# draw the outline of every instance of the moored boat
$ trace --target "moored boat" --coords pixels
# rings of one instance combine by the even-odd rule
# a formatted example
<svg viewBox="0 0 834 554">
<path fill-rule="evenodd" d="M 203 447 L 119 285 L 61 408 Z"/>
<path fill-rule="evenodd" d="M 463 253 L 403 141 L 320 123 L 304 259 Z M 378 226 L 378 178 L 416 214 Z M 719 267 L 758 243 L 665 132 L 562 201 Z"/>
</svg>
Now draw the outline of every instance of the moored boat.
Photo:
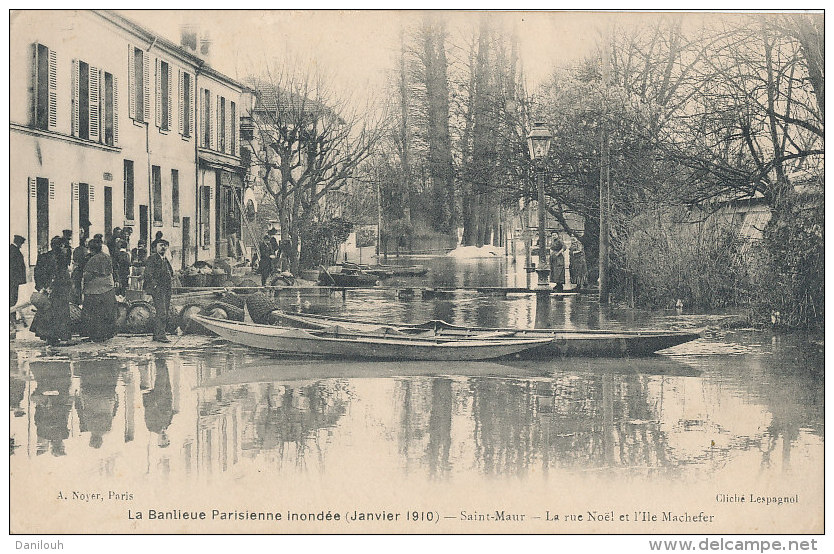
<svg viewBox="0 0 834 554">
<path fill-rule="evenodd" d="M 623 331 L 619 330 L 530 329 L 464 327 L 441 321 L 431 321 L 419 324 L 384 323 L 313 314 L 293 314 L 277 311 L 272 313 L 275 322 L 311 329 L 322 329 L 335 325 L 357 332 L 378 332 L 382 327 L 411 336 L 453 338 L 463 340 L 490 340 L 494 338 L 525 338 L 548 339 L 546 344 L 524 351 L 521 357 L 586 356 L 636 356 L 647 355 L 700 338 L 700 333 L 658 330 Z"/>
<path fill-rule="evenodd" d="M 230 342 L 257 348 L 300 355 L 333 356 L 344 358 L 361 358 L 446 361 L 492 359 L 511 355 L 546 344 L 551 339 L 518 337 L 485 339 L 448 340 L 442 337 L 436 339 L 403 335 L 399 336 L 387 336 L 375 334 L 366 334 L 336 329 L 308 330 L 225 320 L 195 314 L 192 319 Z"/>
</svg>

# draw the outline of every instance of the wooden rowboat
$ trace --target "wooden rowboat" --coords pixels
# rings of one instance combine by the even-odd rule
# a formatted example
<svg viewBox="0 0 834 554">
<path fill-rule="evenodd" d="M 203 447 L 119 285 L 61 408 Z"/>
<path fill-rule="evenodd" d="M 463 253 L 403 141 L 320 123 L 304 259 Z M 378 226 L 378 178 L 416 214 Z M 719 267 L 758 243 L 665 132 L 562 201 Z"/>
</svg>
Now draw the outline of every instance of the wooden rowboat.
<svg viewBox="0 0 834 554">
<path fill-rule="evenodd" d="M 354 332 L 379 333 L 381 329 L 389 329 L 406 335 L 418 337 L 441 337 L 460 340 L 490 340 L 494 338 L 523 338 L 548 339 L 546 344 L 523 352 L 520 357 L 533 358 L 560 356 L 636 356 L 647 355 L 700 338 L 700 333 L 656 330 L 625 331 L 611 330 L 533 329 L 464 327 L 437 320 L 419 324 L 391 324 L 312 314 L 293 314 L 275 311 L 271 313 L 277 322 L 311 329 L 321 329 L 337 325 Z"/>
<path fill-rule="evenodd" d="M 546 344 L 550 338 L 515 338 L 480 340 L 450 340 L 404 336 L 390 337 L 340 332 L 336 329 L 328 330 L 308 330 L 225 320 L 196 315 L 192 319 L 230 342 L 257 348 L 300 355 L 335 356 L 342 358 L 363 358 L 442 361 L 467 360 L 481 360 L 509 356 L 525 350 Z"/>
</svg>

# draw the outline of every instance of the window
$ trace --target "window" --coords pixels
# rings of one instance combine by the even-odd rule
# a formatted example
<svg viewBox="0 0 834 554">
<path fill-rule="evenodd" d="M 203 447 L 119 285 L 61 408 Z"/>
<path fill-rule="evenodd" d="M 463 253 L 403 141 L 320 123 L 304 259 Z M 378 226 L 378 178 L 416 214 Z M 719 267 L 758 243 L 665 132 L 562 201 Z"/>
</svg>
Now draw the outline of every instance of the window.
<svg viewBox="0 0 834 554">
<path fill-rule="evenodd" d="M 150 100 L 150 61 L 148 53 L 139 48 L 128 46 L 128 80 L 129 102 L 129 114 L 132 119 L 138 122 L 149 122 Z"/>
<path fill-rule="evenodd" d="M 172 85 L 170 74 L 170 66 L 167 62 L 157 59 L 156 64 L 156 126 L 163 130 L 170 130 L 172 125 L 171 101 Z"/>
<path fill-rule="evenodd" d="M 172 217 L 174 225 L 178 225 L 180 221 L 179 182 L 179 174 L 177 169 L 171 169 L 171 183 L 172 205 Z"/>
<path fill-rule="evenodd" d="M 227 123 L 226 114 L 226 101 L 224 97 L 219 97 L 218 102 L 219 107 L 218 111 L 219 117 L 219 123 L 218 128 L 220 140 L 219 141 L 219 150 L 222 152 L 226 152 L 226 121 Z"/>
<path fill-rule="evenodd" d="M 37 252 L 44 252 L 48 250 L 50 241 L 49 230 L 49 208 L 50 188 L 48 179 L 38 177 L 36 180 L 36 220 Z"/>
<path fill-rule="evenodd" d="M 118 97 L 117 80 L 111 73 L 104 72 L 103 89 L 102 124 L 104 134 L 103 139 L 103 143 L 107 145 L 113 146 L 118 143 Z"/>
<path fill-rule="evenodd" d="M 73 60 L 72 75 L 72 134 L 77 137 L 114 146 L 118 143 L 118 96 L 117 79 L 111 74 L 80 60 Z"/>
<path fill-rule="evenodd" d="M 77 130 L 76 135 L 84 139 L 90 139 L 90 123 L 92 116 L 90 109 L 90 92 L 92 87 L 90 85 L 90 69 L 88 64 L 84 62 L 78 62 L 78 87 L 76 97 L 78 104 L 76 108 L 77 112 L 75 115 L 76 127 Z"/>
<path fill-rule="evenodd" d="M 236 106 L 235 102 L 230 102 L 230 130 L 231 128 L 230 137 L 230 154 L 237 156 L 237 127 L 236 110 Z"/>
<path fill-rule="evenodd" d="M 91 221 L 90 218 L 90 204 L 93 192 L 92 187 L 87 183 L 78 183 L 78 190 L 79 214 L 79 226 L 82 228 L 88 227 Z"/>
<path fill-rule="evenodd" d="M 179 113 L 179 128 L 180 134 L 186 137 L 190 137 L 192 133 L 193 125 L 192 96 L 192 78 L 190 74 L 186 72 L 180 72 L 179 87 L 179 102 L 180 106 Z"/>
<path fill-rule="evenodd" d="M 57 58 L 56 53 L 43 45 L 36 43 L 33 47 L 34 76 L 33 81 L 33 102 L 32 123 L 35 128 L 46 130 L 55 130 L 57 126 Z"/>
<path fill-rule="evenodd" d="M 211 95 L 209 90 L 203 89 L 202 127 L 203 131 L 202 136 L 202 146 L 209 148 L 211 147 Z"/>
<path fill-rule="evenodd" d="M 112 187 L 108 186 L 104 186 L 104 226 L 105 236 L 108 236 L 112 234 L 113 226 L 112 191 Z M 112 257 L 114 253 L 110 253 Z"/>
<path fill-rule="evenodd" d="M 133 221 L 135 217 L 134 204 L 134 162 L 131 160 L 124 160 L 124 207 L 125 219 L 129 221 Z"/>
<path fill-rule="evenodd" d="M 160 166 L 152 166 L 152 180 L 153 202 L 153 220 L 154 224 L 161 224 L 163 220 L 162 191 L 161 172 Z"/>
<path fill-rule="evenodd" d="M 204 249 L 208 249 L 210 245 L 210 216 L 211 194 L 211 186 L 201 186 L 200 205 L 200 234 L 202 241 L 201 243 Z"/>
</svg>

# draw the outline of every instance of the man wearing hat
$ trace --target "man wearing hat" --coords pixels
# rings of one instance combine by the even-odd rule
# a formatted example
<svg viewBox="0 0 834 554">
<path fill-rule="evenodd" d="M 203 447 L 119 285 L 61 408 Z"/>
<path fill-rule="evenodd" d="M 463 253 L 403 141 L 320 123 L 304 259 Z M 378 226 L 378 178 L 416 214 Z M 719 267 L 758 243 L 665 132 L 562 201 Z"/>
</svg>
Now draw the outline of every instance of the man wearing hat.
<svg viewBox="0 0 834 554">
<path fill-rule="evenodd" d="M 172 290 L 173 276 L 172 266 L 165 256 L 169 242 L 161 237 L 156 243 L 156 250 L 145 262 L 144 280 L 143 287 L 152 296 L 156 314 L 154 318 L 153 337 L 154 341 L 166 343 L 170 342 L 166 335 Z"/>
<path fill-rule="evenodd" d="M 14 235 L 13 242 L 10 246 L 10 261 L 9 270 L 10 292 L 10 307 L 14 306 L 18 303 L 19 286 L 26 283 L 26 266 L 23 255 L 20 249 L 26 239 L 19 235 Z M 10 323 L 13 327 L 17 320 L 18 313 L 14 312 L 10 314 Z"/>
</svg>

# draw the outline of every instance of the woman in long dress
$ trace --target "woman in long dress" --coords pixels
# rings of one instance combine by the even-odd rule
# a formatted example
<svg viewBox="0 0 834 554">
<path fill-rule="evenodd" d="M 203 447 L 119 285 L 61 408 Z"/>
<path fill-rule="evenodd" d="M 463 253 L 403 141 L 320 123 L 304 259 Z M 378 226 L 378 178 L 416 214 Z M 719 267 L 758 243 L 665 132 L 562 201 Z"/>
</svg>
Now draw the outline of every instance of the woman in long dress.
<svg viewBox="0 0 834 554">
<path fill-rule="evenodd" d="M 550 264 L 550 282 L 556 284 L 557 290 L 561 290 L 565 282 L 565 263 L 564 254 L 567 249 L 557 233 L 553 238 L 551 245 Z"/>
<path fill-rule="evenodd" d="M 48 305 L 38 309 L 30 329 L 40 338 L 55 346 L 71 345 L 70 314 L 69 302 L 72 295 L 73 287 L 68 265 L 71 256 L 69 244 L 61 237 L 56 236 L 50 241 L 51 250 L 39 256 L 35 271 L 35 289 L 48 292 Z"/>
<path fill-rule="evenodd" d="M 572 281 L 576 284 L 578 290 L 587 287 L 588 281 L 588 275 L 587 264 L 583 245 L 577 237 L 573 237 L 571 245 L 570 264 L 570 272 L 572 277 Z"/>
<path fill-rule="evenodd" d="M 82 310 L 82 321 L 85 332 L 92 340 L 99 341 L 107 340 L 115 335 L 117 312 L 114 288 L 112 259 L 102 251 L 102 240 L 94 239 L 89 242 L 89 247 L 91 256 L 85 265 L 83 279 L 83 286 L 84 300 Z"/>
</svg>

